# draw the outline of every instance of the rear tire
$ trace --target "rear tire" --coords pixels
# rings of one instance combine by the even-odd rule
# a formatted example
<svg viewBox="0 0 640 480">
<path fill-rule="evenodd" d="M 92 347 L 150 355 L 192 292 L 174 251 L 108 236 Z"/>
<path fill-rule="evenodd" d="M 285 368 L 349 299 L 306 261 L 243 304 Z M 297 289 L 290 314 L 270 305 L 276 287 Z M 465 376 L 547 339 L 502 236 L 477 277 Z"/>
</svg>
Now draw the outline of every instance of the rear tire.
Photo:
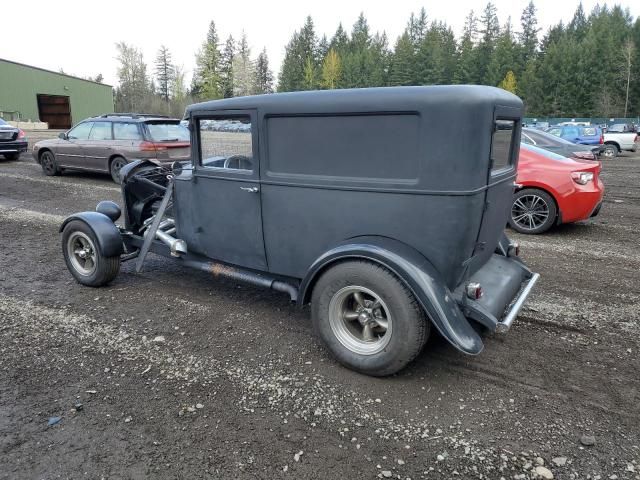
<svg viewBox="0 0 640 480">
<path fill-rule="evenodd" d="M 117 276 L 120 266 L 120 256 L 106 257 L 101 253 L 97 239 L 92 229 L 84 222 L 74 219 L 65 226 L 62 236 L 62 249 L 66 265 L 70 272 L 78 282 L 86 286 L 97 287 L 107 284 Z"/>
<path fill-rule="evenodd" d="M 553 197 L 543 190 L 532 188 L 526 188 L 514 193 L 513 202 L 509 219 L 509 226 L 514 230 L 520 233 L 527 234 L 540 234 L 546 232 L 555 224 L 557 216 L 557 208 Z"/>
<path fill-rule="evenodd" d="M 58 167 L 55 159 L 55 155 L 50 151 L 46 151 L 40 154 L 40 163 L 43 171 L 45 175 L 50 176 L 54 176 L 59 175 L 60 171 Z"/>
<path fill-rule="evenodd" d="M 329 350 L 338 361 L 349 368 L 368 375 L 383 376 L 395 374 L 418 356 L 430 333 L 430 324 L 414 296 L 398 278 L 382 266 L 366 261 L 348 261 L 332 267 L 322 275 L 313 289 L 311 310 L 314 328 Z"/>
<path fill-rule="evenodd" d="M 113 180 L 116 184 L 120 184 L 121 182 L 120 174 L 119 173 L 121 168 L 127 164 L 127 160 L 122 157 L 118 156 L 112 159 L 110 163 L 110 173 Z"/>
<path fill-rule="evenodd" d="M 618 149 L 615 145 L 609 144 L 605 144 L 603 150 L 601 154 L 602 157 L 609 159 L 616 158 L 619 153 Z"/>
</svg>

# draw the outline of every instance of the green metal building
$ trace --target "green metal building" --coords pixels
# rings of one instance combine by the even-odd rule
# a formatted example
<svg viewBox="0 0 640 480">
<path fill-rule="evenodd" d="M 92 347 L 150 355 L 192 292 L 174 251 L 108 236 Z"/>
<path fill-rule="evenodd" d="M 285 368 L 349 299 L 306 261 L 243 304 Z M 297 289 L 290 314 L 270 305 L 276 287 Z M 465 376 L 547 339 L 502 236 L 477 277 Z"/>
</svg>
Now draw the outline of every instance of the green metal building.
<svg viewBox="0 0 640 480">
<path fill-rule="evenodd" d="M 0 116 L 6 120 L 47 122 L 50 128 L 66 129 L 87 117 L 114 112 L 113 86 L 91 81 L 72 76 L 14 62 L 0 58 Z"/>
</svg>

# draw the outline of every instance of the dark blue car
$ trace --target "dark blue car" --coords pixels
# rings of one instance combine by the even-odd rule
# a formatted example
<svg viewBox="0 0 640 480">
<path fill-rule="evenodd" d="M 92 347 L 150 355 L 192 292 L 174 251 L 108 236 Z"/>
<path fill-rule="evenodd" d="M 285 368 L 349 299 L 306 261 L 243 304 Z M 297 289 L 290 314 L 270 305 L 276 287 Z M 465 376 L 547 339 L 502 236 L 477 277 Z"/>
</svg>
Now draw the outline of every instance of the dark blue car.
<svg viewBox="0 0 640 480">
<path fill-rule="evenodd" d="M 563 126 L 554 126 L 548 129 L 547 132 L 553 135 L 577 144 L 590 145 L 597 145 L 603 143 L 603 135 L 601 129 L 596 126 L 565 125 Z"/>
</svg>

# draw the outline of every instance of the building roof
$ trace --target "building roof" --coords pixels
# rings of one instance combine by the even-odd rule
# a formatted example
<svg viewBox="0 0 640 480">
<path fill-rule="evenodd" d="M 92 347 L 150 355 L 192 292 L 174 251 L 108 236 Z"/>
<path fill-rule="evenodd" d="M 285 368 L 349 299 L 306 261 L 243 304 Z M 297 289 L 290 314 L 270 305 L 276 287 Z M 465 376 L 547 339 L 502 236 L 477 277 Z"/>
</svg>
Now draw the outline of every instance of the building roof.
<svg viewBox="0 0 640 480">
<path fill-rule="evenodd" d="M 2 58 L 0 58 L 0 62 L 4 62 L 24 67 L 41 71 L 48 73 L 62 76 L 82 81 L 92 83 L 103 86 L 113 88 L 113 86 L 108 84 L 97 82 L 83 78 L 71 75 L 65 73 L 57 72 L 34 66 L 25 64 Z"/>
</svg>

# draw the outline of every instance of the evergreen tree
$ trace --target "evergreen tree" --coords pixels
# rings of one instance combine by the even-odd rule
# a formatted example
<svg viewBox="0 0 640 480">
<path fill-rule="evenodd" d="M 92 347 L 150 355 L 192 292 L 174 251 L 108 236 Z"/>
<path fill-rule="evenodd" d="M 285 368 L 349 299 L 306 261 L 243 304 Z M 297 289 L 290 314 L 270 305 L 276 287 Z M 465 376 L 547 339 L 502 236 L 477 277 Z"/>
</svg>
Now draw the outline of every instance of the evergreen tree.
<svg viewBox="0 0 640 480">
<path fill-rule="evenodd" d="M 256 78 L 255 66 L 250 57 L 250 50 L 245 32 L 242 32 L 241 38 L 238 46 L 237 53 L 233 59 L 232 68 L 232 72 L 234 81 L 233 88 L 233 92 L 234 96 L 245 96 L 253 94 L 256 89 L 254 82 Z"/>
<path fill-rule="evenodd" d="M 206 39 L 196 56 L 196 68 L 192 83 L 192 94 L 208 99 L 222 98 L 220 63 L 219 40 L 214 21 L 210 21 Z"/>
<path fill-rule="evenodd" d="M 497 15 L 497 9 L 493 3 L 489 2 L 486 6 L 480 21 L 480 27 L 481 39 L 478 46 L 477 59 L 477 64 L 480 82 L 487 84 L 491 79 L 488 75 L 488 66 L 491 60 L 495 46 L 499 33 L 499 23 Z"/>
<path fill-rule="evenodd" d="M 172 88 L 175 77 L 174 67 L 172 63 L 171 54 L 166 46 L 162 45 L 159 50 L 156 58 L 155 71 L 156 77 L 158 84 L 158 93 L 168 104 Z"/>
<path fill-rule="evenodd" d="M 389 80 L 390 85 L 394 86 L 413 85 L 413 71 L 415 60 L 414 46 L 409 34 L 406 30 L 397 40 L 391 60 Z"/>
<path fill-rule="evenodd" d="M 536 53 L 538 45 L 538 33 L 540 30 L 537 25 L 536 8 L 532 0 L 530 1 L 527 7 L 523 10 L 521 17 L 521 31 L 518 35 L 521 53 L 520 58 L 521 65 L 524 67 L 531 58 L 533 58 Z"/>
<path fill-rule="evenodd" d="M 260 94 L 273 93 L 273 75 L 270 69 L 267 55 L 265 47 L 259 55 L 256 61 L 255 72 L 256 77 L 254 82 L 255 88 L 255 93 Z"/>
<path fill-rule="evenodd" d="M 471 84 L 479 82 L 479 71 L 477 59 L 477 48 L 475 44 L 478 31 L 477 19 L 472 9 L 466 18 L 462 37 L 460 42 L 459 53 L 459 59 L 454 77 L 454 82 L 461 84 Z"/>
<path fill-rule="evenodd" d="M 427 32 L 427 18 L 426 11 L 424 7 L 422 7 L 418 15 L 416 17 L 413 12 L 411 14 L 407 29 L 409 37 L 415 48 L 417 50 L 424 39 Z"/>
<path fill-rule="evenodd" d="M 509 19 L 507 23 L 503 28 L 497 40 L 487 71 L 485 79 L 488 85 L 497 86 L 509 71 L 513 71 L 518 62 L 517 53 L 517 46 L 512 33 Z"/>
<path fill-rule="evenodd" d="M 318 50 L 317 46 L 318 42 L 315 33 L 312 18 L 308 16 L 300 32 L 295 32 L 292 38 L 285 49 L 285 56 L 283 61 L 279 78 L 278 91 L 289 91 L 302 90 L 306 89 L 308 84 L 305 74 L 305 70 L 309 70 L 306 63 L 310 62 L 313 71 L 317 70 L 319 61 L 317 55 Z"/>
<path fill-rule="evenodd" d="M 223 98 L 229 98 L 234 96 L 234 87 L 233 64 L 236 53 L 236 43 L 232 35 L 229 35 L 225 43 L 224 48 L 221 53 L 219 66 L 220 70 L 220 92 Z"/>
</svg>

